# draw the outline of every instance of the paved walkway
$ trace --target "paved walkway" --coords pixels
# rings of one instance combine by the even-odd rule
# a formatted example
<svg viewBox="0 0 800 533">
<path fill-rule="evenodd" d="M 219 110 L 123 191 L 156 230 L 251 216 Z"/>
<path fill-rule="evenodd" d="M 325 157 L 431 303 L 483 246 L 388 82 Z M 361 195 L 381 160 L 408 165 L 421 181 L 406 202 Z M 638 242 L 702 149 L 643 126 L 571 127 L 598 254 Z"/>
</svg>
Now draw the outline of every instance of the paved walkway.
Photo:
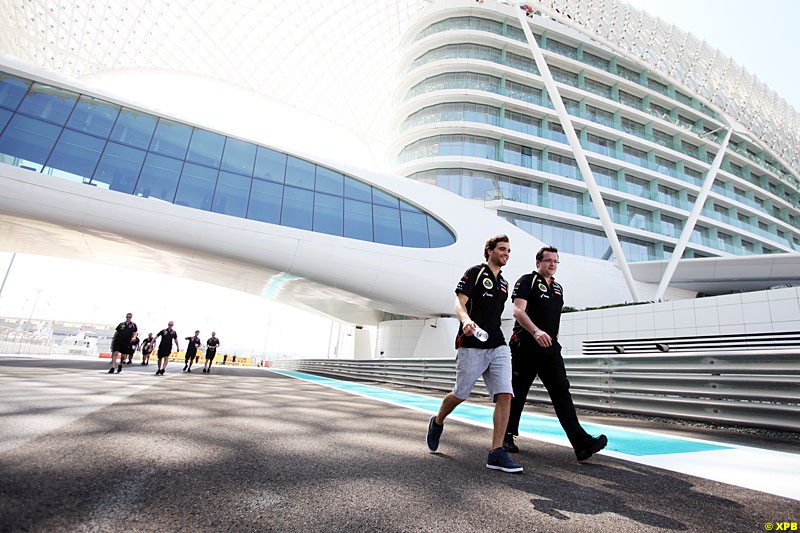
<svg viewBox="0 0 800 533">
<path fill-rule="evenodd" d="M 524 475 L 505 474 L 484 468 L 490 430 L 476 427 L 481 421 L 447 423 L 439 454 L 429 454 L 424 443 L 428 406 L 413 408 L 318 382 L 254 368 L 214 368 L 213 374 L 181 373 L 182 365 L 171 365 L 164 377 L 153 376 L 154 366 L 127 365 L 121 374 L 108 375 L 105 362 L 0 357 L 0 531 L 446 531 L 637 531 L 764 531 L 766 523 L 800 520 L 798 500 L 631 461 L 616 449 L 580 465 L 571 450 L 560 444 L 523 438 L 519 461 L 526 466 Z M 726 439 L 704 438 L 718 447 L 737 448 Z M 436 406 L 440 395 L 415 395 Z M 477 401 L 465 407 L 486 409 L 486 402 Z M 717 449 L 687 453 L 716 453 Z"/>
</svg>

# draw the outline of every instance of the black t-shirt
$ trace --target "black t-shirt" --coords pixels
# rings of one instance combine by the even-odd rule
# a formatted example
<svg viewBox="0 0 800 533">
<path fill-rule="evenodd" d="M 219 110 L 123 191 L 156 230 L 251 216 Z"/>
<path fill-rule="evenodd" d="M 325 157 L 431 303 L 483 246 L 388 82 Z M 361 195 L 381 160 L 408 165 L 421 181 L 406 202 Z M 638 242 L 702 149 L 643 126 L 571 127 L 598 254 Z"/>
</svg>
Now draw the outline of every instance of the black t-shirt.
<svg viewBox="0 0 800 533">
<path fill-rule="evenodd" d="M 465 307 L 470 317 L 477 325 L 488 333 L 489 337 L 486 342 L 482 342 L 473 336 L 465 336 L 461 325 L 455 344 L 456 348 L 464 347 L 488 349 L 497 347 L 506 344 L 501 328 L 501 317 L 508 294 L 508 285 L 500 272 L 496 278 L 487 264 L 473 266 L 467 270 L 460 280 L 455 290 L 456 294 L 463 294 L 469 298 Z"/>
<path fill-rule="evenodd" d="M 527 301 L 526 313 L 537 327 L 545 331 L 555 341 L 559 332 L 561 310 L 563 306 L 563 288 L 552 277 L 549 286 L 543 276 L 537 272 L 532 273 L 521 276 L 515 285 L 512 295 L 512 301 L 519 298 Z M 533 336 L 516 321 L 513 330 L 515 335 L 523 341 L 533 341 Z"/>
<path fill-rule="evenodd" d="M 142 353 L 144 354 L 148 354 L 152 352 L 155 339 L 152 339 L 148 337 L 143 340 L 141 345 Z"/>
<path fill-rule="evenodd" d="M 132 322 L 120 322 L 116 328 L 116 333 L 113 342 L 115 348 L 122 348 L 130 346 L 133 333 L 138 331 L 137 325 Z"/>
<path fill-rule="evenodd" d="M 186 356 L 193 356 L 197 353 L 197 348 L 202 344 L 201 340 L 196 336 L 188 337 L 185 339 L 189 342 L 186 351 Z"/>
<path fill-rule="evenodd" d="M 215 354 L 217 346 L 220 344 L 219 338 L 213 337 L 208 339 L 206 343 L 207 349 L 207 355 L 211 355 Z"/>
<path fill-rule="evenodd" d="M 168 351 L 171 352 L 172 348 L 172 342 L 178 338 L 177 332 L 174 330 L 170 330 L 167 328 L 160 331 L 157 336 L 162 336 L 159 345 L 159 352 L 164 352 Z"/>
</svg>

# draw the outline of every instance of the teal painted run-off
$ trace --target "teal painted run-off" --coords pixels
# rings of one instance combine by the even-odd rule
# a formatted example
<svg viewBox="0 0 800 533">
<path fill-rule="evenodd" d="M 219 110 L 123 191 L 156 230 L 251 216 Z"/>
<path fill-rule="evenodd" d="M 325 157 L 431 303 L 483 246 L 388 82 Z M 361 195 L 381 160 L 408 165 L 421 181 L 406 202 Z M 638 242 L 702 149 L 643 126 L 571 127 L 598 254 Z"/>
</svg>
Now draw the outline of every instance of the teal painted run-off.
<svg viewBox="0 0 800 533">
<path fill-rule="evenodd" d="M 581 425 L 592 435 L 606 434 L 609 442 L 606 450 L 636 456 L 674 454 L 731 449 L 730 447 L 711 443 L 691 440 L 678 437 L 648 433 L 611 426 L 587 423 Z M 271 369 L 273 372 L 312 382 L 335 389 L 403 407 L 415 409 L 434 414 L 438 411 L 442 398 L 434 398 L 418 394 L 328 378 L 299 372 Z M 519 427 L 521 436 L 558 441 L 568 447 L 569 443 L 559 423 L 557 418 L 523 412 Z M 464 403 L 458 406 L 448 419 L 458 420 L 487 427 L 492 427 L 493 407 Z"/>
</svg>

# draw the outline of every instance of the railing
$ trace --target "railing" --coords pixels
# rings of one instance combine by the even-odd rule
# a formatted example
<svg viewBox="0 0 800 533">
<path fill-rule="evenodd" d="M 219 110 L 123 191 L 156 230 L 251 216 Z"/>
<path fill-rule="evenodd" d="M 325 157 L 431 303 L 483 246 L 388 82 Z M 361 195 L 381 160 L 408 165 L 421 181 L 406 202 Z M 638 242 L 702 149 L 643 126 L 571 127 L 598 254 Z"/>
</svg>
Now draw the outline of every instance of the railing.
<svg viewBox="0 0 800 533">
<path fill-rule="evenodd" d="M 650 343 L 649 353 L 636 353 L 631 342 L 624 353 L 616 353 L 611 345 L 600 353 L 564 357 L 574 402 L 579 407 L 610 411 L 755 427 L 800 431 L 800 348 L 752 349 L 730 346 L 705 352 L 704 348 L 684 351 L 672 340 L 668 352 L 653 352 L 655 343 Z M 428 389 L 442 392 L 451 390 L 455 380 L 455 360 L 451 359 L 325 360 L 293 360 L 271 361 L 268 366 L 337 377 Z M 526 399 L 536 402 L 550 402 L 548 393 L 537 379 Z M 480 379 L 473 392 L 480 395 L 489 395 Z"/>
</svg>

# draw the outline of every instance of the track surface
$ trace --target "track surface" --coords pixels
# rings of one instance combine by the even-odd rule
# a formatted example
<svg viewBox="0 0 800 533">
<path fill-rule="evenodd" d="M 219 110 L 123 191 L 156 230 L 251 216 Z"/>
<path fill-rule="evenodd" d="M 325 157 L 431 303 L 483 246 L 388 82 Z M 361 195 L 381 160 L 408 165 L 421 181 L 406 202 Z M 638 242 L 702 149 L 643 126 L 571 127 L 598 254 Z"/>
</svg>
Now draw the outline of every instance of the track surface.
<svg viewBox="0 0 800 533">
<path fill-rule="evenodd" d="M 154 377 L 154 366 L 127 365 L 121 374 L 107 375 L 107 365 L 99 361 L 10 357 L 0 357 L 0 531 L 571 531 L 765 531 L 765 524 L 800 521 L 800 500 L 694 476 L 628 460 L 627 453 L 611 450 L 579 465 L 571 449 L 557 443 L 521 437 L 522 452 L 515 458 L 525 466 L 525 474 L 511 475 L 484 468 L 490 431 L 478 420 L 448 421 L 438 454 L 429 454 L 424 443 L 428 407 L 406 406 L 320 383 L 259 369 L 215 367 L 213 374 L 181 373 L 182 365 L 171 364 L 165 377 Z M 707 431 L 700 439 L 725 449 L 742 447 L 741 436 Z M 797 457 L 791 446 L 748 439 L 745 447 Z M 590 420 L 599 427 L 621 426 L 625 421 Z M 463 406 L 485 409 L 487 403 L 478 399 Z M 415 394 L 438 405 L 441 396 Z"/>
</svg>

